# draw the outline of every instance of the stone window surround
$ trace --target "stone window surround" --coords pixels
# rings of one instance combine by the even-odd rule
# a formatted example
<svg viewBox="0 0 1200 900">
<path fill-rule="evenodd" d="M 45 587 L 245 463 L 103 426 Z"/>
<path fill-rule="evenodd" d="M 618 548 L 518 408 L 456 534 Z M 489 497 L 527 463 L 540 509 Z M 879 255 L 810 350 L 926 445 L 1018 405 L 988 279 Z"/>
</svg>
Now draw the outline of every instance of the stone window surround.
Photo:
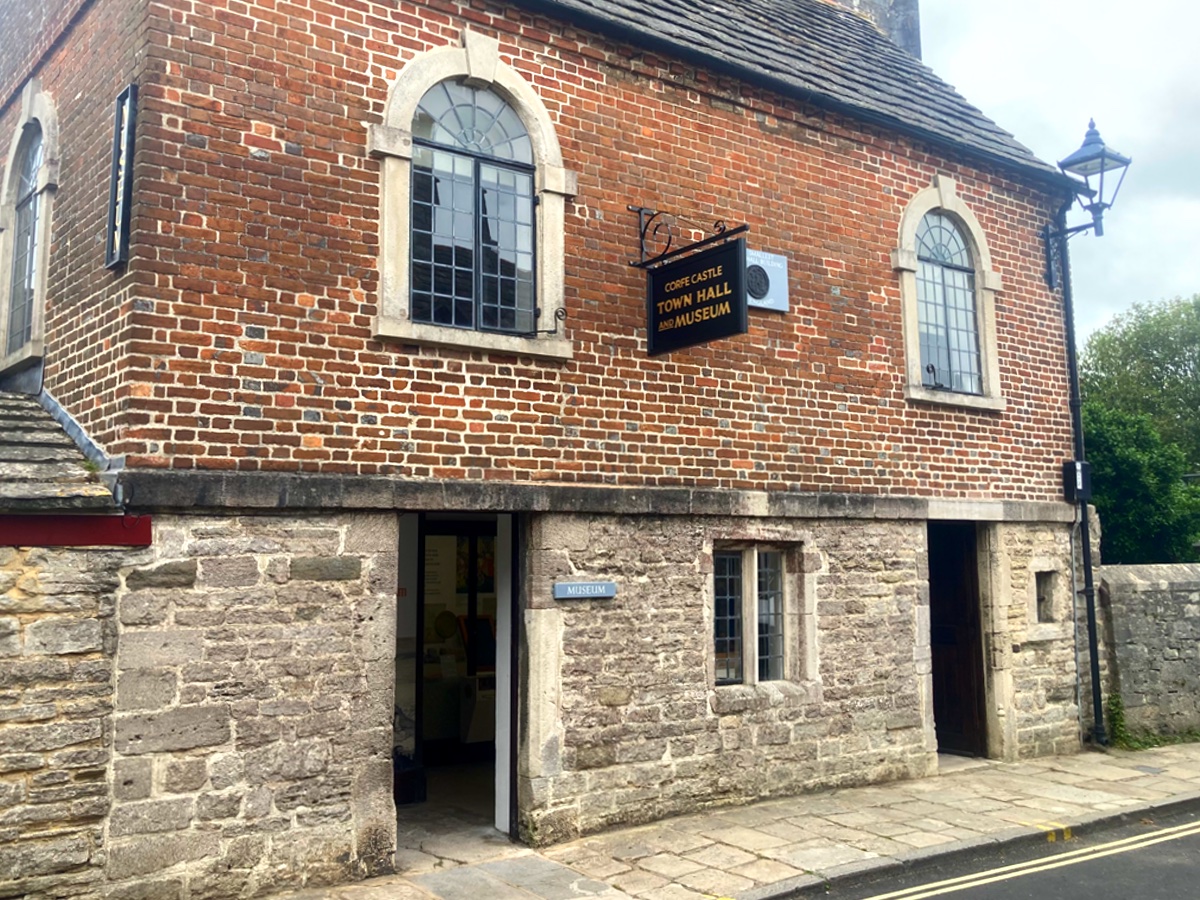
<svg viewBox="0 0 1200 900">
<path fill-rule="evenodd" d="M 781 539 L 766 536 L 749 539 L 723 539 L 719 535 L 707 542 L 706 555 L 711 562 L 713 553 L 740 550 L 752 558 L 759 550 L 782 552 L 784 576 L 784 679 L 757 682 L 757 638 L 743 641 L 743 683 L 717 685 L 714 637 L 715 589 L 711 564 L 707 580 L 705 612 L 706 657 L 710 707 L 715 714 L 724 715 L 745 712 L 758 708 L 773 707 L 792 698 L 797 703 L 811 703 L 818 699 L 820 694 L 817 654 L 815 576 L 804 567 L 804 543 L 793 534 Z M 758 618 L 747 608 L 743 615 L 743 622 Z"/>
<path fill-rule="evenodd" d="M 1063 640 L 1070 637 L 1075 609 L 1069 604 L 1070 592 L 1069 587 L 1070 575 L 1062 572 L 1059 564 L 1050 558 L 1035 557 L 1029 565 L 1029 581 L 1026 598 L 1027 629 L 1025 643 Z M 1053 617 L 1048 621 L 1038 621 L 1037 575 L 1046 573 L 1052 574 L 1050 603 Z"/>
<path fill-rule="evenodd" d="M 44 355 L 45 313 L 53 205 L 57 186 L 59 163 L 58 123 L 55 108 L 48 94 L 42 91 L 39 80 L 35 77 L 25 84 L 21 96 L 21 112 L 10 145 L 0 185 L 0 373 L 15 372 L 37 363 Z M 17 181 L 16 162 L 26 126 L 36 121 L 42 132 L 43 160 L 37 175 L 38 204 L 36 255 L 34 261 L 36 275 L 30 340 L 14 352 L 6 354 L 13 258 L 13 229 L 15 225 Z"/>
<path fill-rule="evenodd" d="M 898 246 L 891 256 L 893 269 L 899 274 L 905 349 L 906 382 L 905 399 L 983 411 L 1003 411 L 1007 405 L 1000 388 L 995 317 L 995 296 L 1003 290 L 1001 276 L 993 269 L 984 231 L 976 216 L 958 194 L 955 181 L 946 175 L 935 175 L 930 186 L 917 192 L 910 200 L 901 217 Z M 976 270 L 975 282 L 977 329 L 980 346 L 982 396 L 924 387 L 921 365 L 920 332 L 916 274 L 919 266 L 916 245 L 916 234 L 925 214 L 938 211 L 950 216 L 960 228 L 968 244 Z"/>
<path fill-rule="evenodd" d="M 525 337 L 413 322 L 410 318 L 410 280 L 412 123 L 419 102 L 429 88 L 446 79 L 461 79 L 470 86 L 491 89 L 514 109 L 530 136 L 536 170 L 536 294 L 540 315 L 536 327 L 549 328 L 556 324 L 556 312 L 564 307 L 564 248 L 565 200 L 577 192 L 577 175 L 565 168 L 551 116 L 533 88 L 516 70 L 501 60 L 498 40 L 464 28 L 460 46 L 445 46 L 423 53 L 407 63 L 391 86 L 382 123 L 368 126 L 368 153 L 381 160 L 380 285 L 379 313 L 373 323 L 373 335 L 384 340 L 496 352 L 563 360 L 573 358 L 573 348 L 558 322 L 559 333 Z"/>
</svg>

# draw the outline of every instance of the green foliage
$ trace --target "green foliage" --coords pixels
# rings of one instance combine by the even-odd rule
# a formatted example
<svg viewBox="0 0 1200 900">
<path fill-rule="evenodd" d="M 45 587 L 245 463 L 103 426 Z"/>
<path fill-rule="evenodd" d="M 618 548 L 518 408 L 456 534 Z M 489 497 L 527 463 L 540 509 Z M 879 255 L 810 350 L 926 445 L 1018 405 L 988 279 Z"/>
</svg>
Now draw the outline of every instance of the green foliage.
<svg viewBox="0 0 1200 900">
<path fill-rule="evenodd" d="M 1119 694 L 1111 694 L 1106 701 L 1106 714 L 1110 746 L 1125 750 L 1141 750 L 1182 743 L 1200 743 L 1200 731 L 1190 730 L 1175 734 L 1160 734 L 1142 730 L 1131 730 L 1127 723 L 1122 699 Z"/>
<path fill-rule="evenodd" d="M 1197 560 L 1194 544 L 1200 537 L 1200 483 L 1183 479 L 1188 467 L 1182 449 L 1162 439 L 1149 415 L 1135 415 L 1089 400 L 1083 407 L 1084 430 L 1087 440 L 1087 457 L 1092 464 L 1093 497 L 1103 528 L 1102 557 L 1107 564 L 1129 564 L 1185 562 Z"/>
<path fill-rule="evenodd" d="M 1083 399 L 1130 415 L 1148 415 L 1163 439 L 1183 449 L 1191 472 L 1200 472 L 1200 294 L 1189 299 L 1179 298 L 1148 304 L 1138 304 L 1089 338 L 1080 358 L 1081 387 Z"/>
</svg>

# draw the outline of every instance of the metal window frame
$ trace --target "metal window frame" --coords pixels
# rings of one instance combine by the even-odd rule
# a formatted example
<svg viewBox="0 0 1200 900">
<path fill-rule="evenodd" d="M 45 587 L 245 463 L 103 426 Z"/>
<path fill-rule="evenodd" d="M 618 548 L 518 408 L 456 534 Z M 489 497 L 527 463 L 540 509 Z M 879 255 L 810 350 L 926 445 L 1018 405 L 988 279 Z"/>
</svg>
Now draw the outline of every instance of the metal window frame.
<svg viewBox="0 0 1200 900">
<path fill-rule="evenodd" d="M 790 545 L 773 543 L 743 543 L 721 544 L 713 549 L 713 559 L 719 554 L 738 554 L 741 559 L 741 607 L 740 614 L 741 636 L 741 678 L 737 680 L 716 678 L 714 669 L 714 681 L 717 686 L 744 685 L 795 680 L 800 657 L 794 645 L 799 636 L 794 633 L 790 615 L 794 601 L 792 579 L 798 573 L 794 570 L 795 558 Z M 780 623 L 783 651 L 781 663 L 782 672 L 778 678 L 762 678 L 759 671 L 760 661 L 759 645 L 762 636 L 759 631 L 759 613 L 762 603 L 759 588 L 759 553 L 773 553 L 779 555 L 781 600 Z M 714 566 L 713 600 L 714 630 L 712 635 L 714 655 L 716 646 L 715 619 L 716 586 Z"/>
<path fill-rule="evenodd" d="M 981 331 L 976 256 L 960 225 L 944 211 L 933 210 L 923 217 L 922 224 L 931 214 L 943 219 L 952 227 L 965 249 L 972 266 L 963 266 L 927 257 L 920 253 L 919 228 L 917 244 L 916 301 L 920 344 L 922 351 L 922 385 L 927 388 L 972 396 L 984 396 L 984 363 L 981 345 Z M 964 273 L 969 279 L 970 314 L 974 347 L 971 352 L 974 365 L 970 371 L 955 367 L 955 348 L 950 336 L 953 330 L 952 314 L 962 308 L 951 306 L 948 297 L 951 291 L 958 292 L 962 289 L 947 285 L 947 271 Z M 946 374 L 950 383 L 945 383 L 938 377 L 937 364 L 940 360 L 926 358 L 923 336 L 927 331 L 939 342 L 944 343 L 948 363 Z M 931 266 L 936 272 L 940 296 L 929 298 L 922 297 L 922 283 L 933 283 L 930 279 L 922 278 L 921 266 Z M 921 317 L 922 305 L 939 306 L 941 314 L 941 324 Z M 966 376 L 978 384 L 978 390 L 964 390 L 954 385 Z M 934 366 L 935 374 L 928 371 L 930 365 Z"/>
<path fill-rule="evenodd" d="M 105 267 L 111 269 L 122 266 L 129 260 L 131 208 L 133 196 L 133 160 L 135 144 L 138 88 L 136 84 L 130 83 L 117 97 L 115 103 L 105 255 Z"/>
<path fill-rule="evenodd" d="M 535 334 L 539 317 L 538 294 L 537 213 L 537 171 L 535 166 L 503 159 L 421 139 L 414 138 L 413 146 L 472 160 L 472 189 L 475 201 L 472 258 L 472 315 L 473 323 L 470 327 L 433 321 L 420 323 L 442 327 L 521 337 Z M 530 223 L 532 252 L 531 283 L 532 292 L 530 314 L 533 328 L 527 330 L 484 327 L 482 323 L 483 268 L 482 261 L 483 239 L 482 189 L 481 168 L 483 164 L 523 174 L 530 178 L 531 189 L 529 196 L 532 214 Z M 410 205 L 415 205 L 416 191 L 415 184 L 419 169 L 414 156 L 410 176 Z M 410 253 L 409 265 L 410 285 L 415 284 L 416 253 Z M 409 219 L 410 247 L 415 238 L 415 215 Z"/>
</svg>

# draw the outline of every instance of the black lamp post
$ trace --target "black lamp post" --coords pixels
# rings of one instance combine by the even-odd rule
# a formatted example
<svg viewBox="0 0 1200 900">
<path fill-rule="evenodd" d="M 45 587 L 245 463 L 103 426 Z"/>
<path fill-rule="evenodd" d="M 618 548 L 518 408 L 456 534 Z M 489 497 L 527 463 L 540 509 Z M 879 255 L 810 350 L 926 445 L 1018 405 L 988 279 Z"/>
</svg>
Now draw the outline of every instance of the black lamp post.
<svg viewBox="0 0 1200 900">
<path fill-rule="evenodd" d="M 1090 472 L 1085 458 L 1068 244 L 1070 237 L 1091 230 L 1098 237 L 1103 235 L 1103 214 L 1113 206 L 1131 159 L 1107 148 L 1091 120 L 1082 147 L 1058 163 L 1063 173 L 1082 177 L 1073 193 L 1057 212 L 1053 229 L 1049 224 L 1043 231 L 1046 255 L 1046 280 L 1052 290 L 1059 286 L 1055 266 L 1056 255 L 1060 265 L 1070 393 L 1069 403 L 1073 427 L 1074 459 L 1063 466 L 1065 496 L 1079 505 L 1084 578 L 1083 594 L 1086 608 L 1094 725 L 1092 737 L 1097 744 L 1106 745 L 1108 741 L 1103 715 L 1088 502 L 1091 497 Z M 1068 228 L 1066 217 L 1078 195 L 1082 207 L 1091 214 L 1092 222 Z"/>
</svg>

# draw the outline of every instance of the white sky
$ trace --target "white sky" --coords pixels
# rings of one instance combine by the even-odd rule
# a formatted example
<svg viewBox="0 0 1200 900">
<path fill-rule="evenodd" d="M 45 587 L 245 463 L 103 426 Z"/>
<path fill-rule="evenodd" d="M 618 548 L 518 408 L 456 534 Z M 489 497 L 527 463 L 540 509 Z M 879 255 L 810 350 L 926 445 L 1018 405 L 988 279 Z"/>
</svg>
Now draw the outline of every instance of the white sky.
<svg viewBox="0 0 1200 900">
<path fill-rule="evenodd" d="M 1105 237 L 1083 234 L 1070 240 L 1078 342 L 1132 304 L 1200 293 L 1200 43 L 1200 4 L 1194 0 L 973 0 L 920 0 L 923 57 L 926 65 L 1046 162 L 1055 163 L 1080 147 L 1091 116 L 1107 145 L 1133 159 L 1115 207 L 1105 216 Z M 1077 206 L 1070 219 L 1073 226 L 1089 219 Z"/>
</svg>

